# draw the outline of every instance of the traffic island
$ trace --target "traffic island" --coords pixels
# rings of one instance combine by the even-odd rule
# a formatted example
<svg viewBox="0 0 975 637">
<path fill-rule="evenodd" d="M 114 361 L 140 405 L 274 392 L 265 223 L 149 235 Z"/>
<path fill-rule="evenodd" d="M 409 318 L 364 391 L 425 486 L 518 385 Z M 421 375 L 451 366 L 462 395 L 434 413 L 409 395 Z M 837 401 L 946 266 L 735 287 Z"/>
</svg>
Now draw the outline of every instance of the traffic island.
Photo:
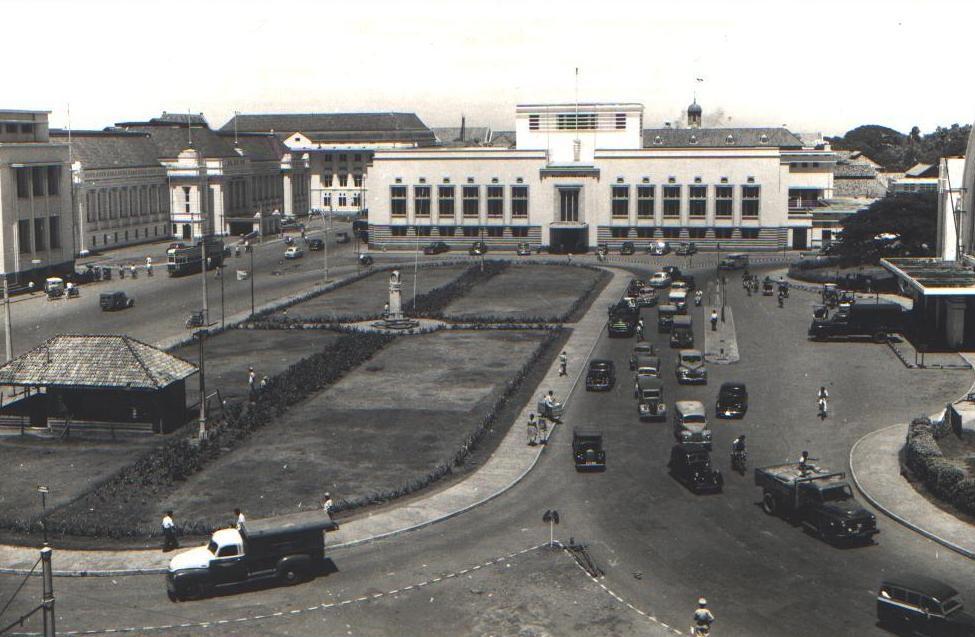
<svg viewBox="0 0 975 637">
<path fill-rule="evenodd" d="M 709 363 L 722 364 L 737 363 L 740 359 L 737 338 L 734 321 L 734 315 L 730 305 L 721 306 L 717 305 L 706 305 L 704 309 L 704 316 L 707 317 L 704 327 L 705 339 L 705 358 Z M 718 319 L 716 329 L 712 329 L 710 318 L 713 312 L 717 312 Z"/>
</svg>

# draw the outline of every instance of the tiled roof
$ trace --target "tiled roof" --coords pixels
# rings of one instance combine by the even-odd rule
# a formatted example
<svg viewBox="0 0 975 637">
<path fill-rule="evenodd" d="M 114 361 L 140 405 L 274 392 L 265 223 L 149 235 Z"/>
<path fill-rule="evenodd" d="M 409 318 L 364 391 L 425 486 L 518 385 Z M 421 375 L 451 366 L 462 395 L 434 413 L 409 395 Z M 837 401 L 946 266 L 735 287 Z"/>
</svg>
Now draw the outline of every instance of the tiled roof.
<svg viewBox="0 0 975 637">
<path fill-rule="evenodd" d="M 514 148 L 516 145 L 516 135 L 515 131 L 493 131 L 489 146 L 496 147 Z"/>
<path fill-rule="evenodd" d="M 195 373 L 198 369 L 195 365 L 135 339 L 122 335 L 58 335 L 0 367 L 0 385 L 62 387 L 83 387 L 158 390 Z"/>
<path fill-rule="evenodd" d="M 191 147 L 186 124 L 136 123 L 118 124 L 124 130 L 148 133 L 158 150 L 158 156 L 162 159 L 175 159 L 182 152 Z M 207 128 L 194 125 L 190 131 L 192 135 L 192 148 L 200 153 L 206 158 L 219 158 L 240 157 L 232 148 L 232 139 L 228 142 L 215 132 Z"/>
<path fill-rule="evenodd" d="M 272 134 L 256 133 L 238 133 L 237 138 L 237 146 L 244 151 L 246 157 L 252 160 L 261 161 L 274 161 L 279 160 L 290 151 L 277 136 Z M 221 131 L 217 134 L 228 144 L 233 148 L 234 142 L 234 134 Z"/>
<path fill-rule="evenodd" d="M 162 169 L 156 147 L 147 134 L 133 132 L 129 133 L 116 131 L 71 131 L 70 137 L 72 157 L 81 163 L 83 169 L 158 167 Z M 66 130 L 55 129 L 50 131 L 51 140 L 67 144 L 69 136 Z"/>
<path fill-rule="evenodd" d="M 461 137 L 461 127 L 438 127 L 432 129 L 440 143 L 445 146 L 486 145 L 490 143 L 491 139 L 491 129 L 488 127 L 472 127 L 468 126 L 463 128 L 463 140 Z"/>
<path fill-rule="evenodd" d="M 273 132 L 287 136 L 296 132 L 304 133 L 314 142 L 396 141 L 429 145 L 437 143 L 434 134 L 414 113 L 320 113 L 316 114 L 238 114 L 222 127 L 220 131 L 233 131 L 235 122 L 237 130 L 243 132 Z"/>
<path fill-rule="evenodd" d="M 938 176 L 935 164 L 929 164 L 919 163 L 916 164 L 906 171 L 905 176 L 918 178 L 921 177 L 936 177 Z"/>
<path fill-rule="evenodd" d="M 657 129 L 643 129 L 643 148 L 666 147 L 761 147 L 784 148 L 802 148 L 802 142 L 796 135 L 784 128 L 661 128 Z M 729 144 L 729 134 L 732 140 Z"/>
<path fill-rule="evenodd" d="M 877 177 L 877 172 L 875 168 L 869 164 L 863 163 L 852 163 L 838 162 L 834 168 L 834 177 L 843 178 L 873 178 Z"/>
<path fill-rule="evenodd" d="M 210 126 L 202 113 L 193 114 L 191 113 L 171 113 L 164 111 L 161 116 L 150 120 L 152 122 L 179 123 L 185 124 L 188 120 L 195 126 L 197 125 Z"/>
</svg>

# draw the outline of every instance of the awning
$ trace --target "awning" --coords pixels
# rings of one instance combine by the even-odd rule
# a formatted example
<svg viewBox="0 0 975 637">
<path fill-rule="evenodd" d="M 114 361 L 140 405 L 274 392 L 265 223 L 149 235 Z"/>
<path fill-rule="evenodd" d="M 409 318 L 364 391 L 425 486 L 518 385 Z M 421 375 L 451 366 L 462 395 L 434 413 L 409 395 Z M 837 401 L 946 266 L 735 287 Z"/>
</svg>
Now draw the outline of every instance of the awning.
<svg viewBox="0 0 975 637">
<path fill-rule="evenodd" d="M 975 296 L 975 271 L 966 268 L 957 263 L 933 258 L 893 258 L 880 260 L 881 265 L 898 277 L 902 284 L 902 288 L 906 286 L 926 296 Z"/>
</svg>

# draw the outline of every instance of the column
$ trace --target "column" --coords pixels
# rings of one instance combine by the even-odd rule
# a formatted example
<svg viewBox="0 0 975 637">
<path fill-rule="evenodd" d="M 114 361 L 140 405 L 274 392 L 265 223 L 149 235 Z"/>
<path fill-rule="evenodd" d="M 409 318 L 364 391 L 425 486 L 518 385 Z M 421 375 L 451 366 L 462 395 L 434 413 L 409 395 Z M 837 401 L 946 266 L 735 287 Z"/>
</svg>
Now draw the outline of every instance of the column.
<svg viewBox="0 0 975 637">
<path fill-rule="evenodd" d="M 283 184 L 283 208 L 282 213 L 286 216 L 294 216 L 296 213 L 294 207 L 292 192 L 292 177 L 291 173 L 283 173 L 281 177 Z"/>
</svg>

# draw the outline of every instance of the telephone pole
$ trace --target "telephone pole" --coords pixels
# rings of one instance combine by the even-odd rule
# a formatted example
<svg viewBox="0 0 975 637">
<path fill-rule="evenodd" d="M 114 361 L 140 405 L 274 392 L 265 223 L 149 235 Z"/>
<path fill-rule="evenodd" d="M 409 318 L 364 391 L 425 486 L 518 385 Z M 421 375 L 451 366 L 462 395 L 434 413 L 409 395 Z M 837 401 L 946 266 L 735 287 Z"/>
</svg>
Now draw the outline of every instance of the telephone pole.
<svg viewBox="0 0 975 637">
<path fill-rule="evenodd" d="M 55 637 L 56 635 L 54 606 L 55 608 L 55 601 L 53 587 L 53 577 L 51 561 L 52 551 L 50 547 L 46 546 L 41 549 L 42 573 L 42 597 L 43 617 L 44 637 Z"/>
</svg>

